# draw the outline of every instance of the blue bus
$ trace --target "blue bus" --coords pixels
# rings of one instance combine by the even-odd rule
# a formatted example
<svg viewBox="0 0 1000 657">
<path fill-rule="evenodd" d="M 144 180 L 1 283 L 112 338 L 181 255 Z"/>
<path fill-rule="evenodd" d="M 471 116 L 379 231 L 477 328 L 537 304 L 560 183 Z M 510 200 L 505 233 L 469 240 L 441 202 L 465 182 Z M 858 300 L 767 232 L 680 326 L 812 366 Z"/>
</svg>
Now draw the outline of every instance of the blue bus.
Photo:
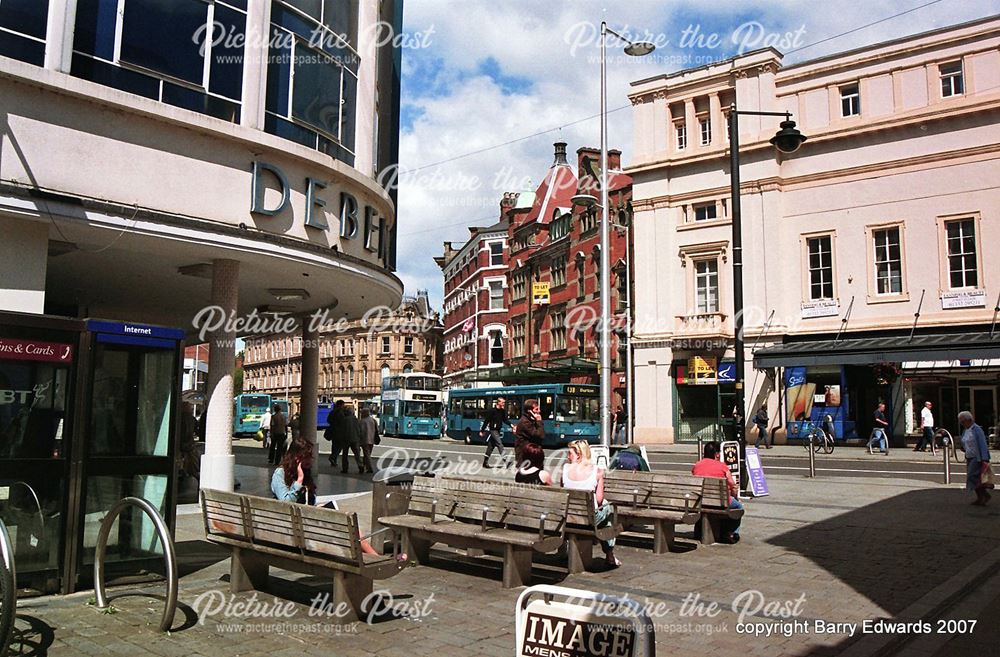
<svg viewBox="0 0 1000 657">
<path fill-rule="evenodd" d="M 239 395 L 234 398 L 233 431 L 235 436 L 256 434 L 261 428 L 263 416 L 271 405 L 271 396 L 267 394 L 248 393 Z"/>
<path fill-rule="evenodd" d="M 449 437 L 463 441 L 467 444 L 485 444 L 485 438 L 479 435 L 487 410 L 493 407 L 498 396 L 505 398 L 507 414 L 511 424 L 503 433 L 504 445 L 514 445 L 513 428 L 520 419 L 524 402 L 529 399 L 538 399 L 545 430 L 544 447 L 562 447 L 574 440 L 584 439 L 593 445 L 600 442 L 599 386 L 576 384 L 543 384 L 477 389 L 454 389 L 450 391 L 446 433 Z"/>
<path fill-rule="evenodd" d="M 378 416 L 380 432 L 386 436 L 439 438 L 441 436 L 443 395 L 441 388 L 442 378 L 438 375 L 427 373 L 405 373 L 384 378 L 380 397 L 381 407 Z"/>
<path fill-rule="evenodd" d="M 290 419 L 290 406 L 288 400 L 284 399 L 271 399 L 271 408 L 277 405 L 285 416 L 286 420 Z"/>
</svg>

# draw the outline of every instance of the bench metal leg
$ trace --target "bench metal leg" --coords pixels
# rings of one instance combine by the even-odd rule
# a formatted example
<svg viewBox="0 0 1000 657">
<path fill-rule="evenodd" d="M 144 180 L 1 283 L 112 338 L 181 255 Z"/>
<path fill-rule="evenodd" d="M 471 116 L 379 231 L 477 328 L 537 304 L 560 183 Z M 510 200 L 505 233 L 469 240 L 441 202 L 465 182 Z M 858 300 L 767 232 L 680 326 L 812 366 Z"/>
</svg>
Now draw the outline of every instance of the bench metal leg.
<svg viewBox="0 0 1000 657">
<path fill-rule="evenodd" d="M 417 565 L 426 565 L 429 560 L 429 554 L 431 543 L 429 540 L 415 538 L 410 530 L 403 530 L 402 539 L 402 551 L 407 554 L 409 559 Z"/>
<path fill-rule="evenodd" d="M 263 590 L 266 586 L 269 569 L 267 562 L 258 555 L 238 548 L 232 548 L 230 586 L 231 592 L 236 593 L 251 590 Z"/>
<path fill-rule="evenodd" d="M 703 513 L 700 520 L 701 526 L 701 543 L 705 545 L 711 545 L 717 541 L 717 537 L 721 534 L 721 524 L 718 519 Z"/>
<path fill-rule="evenodd" d="M 674 542 L 674 523 L 662 520 L 658 520 L 653 524 L 654 532 L 654 541 L 653 550 L 654 554 L 663 554 L 669 552 L 669 548 Z"/>
<path fill-rule="evenodd" d="M 514 588 L 530 584 L 532 557 L 532 548 L 528 548 L 506 545 L 504 550 L 503 583 L 503 588 Z"/>
<path fill-rule="evenodd" d="M 594 538 L 575 534 L 568 534 L 568 544 L 567 548 L 568 562 L 568 570 L 570 574 L 574 574 L 584 572 L 590 568 L 593 560 L 593 552 Z"/>
<path fill-rule="evenodd" d="M 369 578 L 354 574 L 338 571 L 334 573 L 333 592 L 333 603 L 335 611 L 338 615 L 338 620 L 343 623 L 349 623 L 359 620 L 364 614 L 363 604 L 371 595 L 373 591 L 373 581 Z"/>
</svg>

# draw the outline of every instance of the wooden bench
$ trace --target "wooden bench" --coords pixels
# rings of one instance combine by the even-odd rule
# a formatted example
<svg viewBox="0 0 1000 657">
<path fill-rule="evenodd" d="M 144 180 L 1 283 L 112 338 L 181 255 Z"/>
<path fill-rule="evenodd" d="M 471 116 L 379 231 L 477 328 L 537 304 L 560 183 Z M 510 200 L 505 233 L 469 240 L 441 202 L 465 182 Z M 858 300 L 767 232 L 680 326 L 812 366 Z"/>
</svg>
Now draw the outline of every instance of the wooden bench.
<svg viewBox="0 0 1000 657">
<path fill-rule="evenodd" d="M 606 541 L 614 538 L 623 530 L 615 515 L 608 526 L 598 528 L 596 525 L 594 493 L 585 491 L 543 486 L 527 485 L 509 481 L 477 480 L 454 476 L 444 476 L 444 480 L 471 481 L 478 481 L 500 486 L 507 486 L 532 490 L 560 490 L 568 494 L 568 506 L 566 518 L 565 537 L 568 544 L 568 571 L 572 574 L 583 572 L 590 568 L 593 560 L 593 549 L 595 542 Z"/>
<path fill-rule="evenodd" d="M 413 562 L 427 564 L 431 545 L 440 542 L 456 547 L 485 550 L 501 548 L 503 556 L 503 587 L 510 588 L 529 584 L 533 552 L 555 552 L 563 544 L 569 498 L 567 492 L 560 489 L 542 490 L 517 489 L 499 482 L 442 478 L 415 477 L 411 490 L 406 514 L 379 518 L 380 524 L 400 530 L 404 550 Z"/>
<path fill-rule="evenodd" d="M 712 544 L 721 536 L 721 522 L 726 519 L 737 519 L 743 517 L 744 509 L 729 509 L 729 495 L 727 481 L 721 478 L 704 477 L 701 500 L 701 543 L 706 544 Z"/>
<path fill-rule="evenodd" d="M 680 524 L 694 524 L 700 519 L 703 488 L 703 478 L 691 475 L 655 472 L 642 472 L 622 470 L 608 470 L 605 475 L 604 494 L 606 499 L 614 505 L 618 517 L 627 525 L 631 521 L 636 524 L 652 525 L 654 530 L 653 553 L 660 554 L 668 552 L 674 541 L 675 525 Z"/>
<path fill-rule="evenodd" d="M 280 501 L 266 498 L 206 489 L 201 491 L 201 503 L 207 540 L 232 548 L 230 591 L 263 590 L 267 584 L 269 566 L 316 576 L 333 576 L 333 607 L 345 623 L 356 620 L 363 614 L 362 605 L 373 591 L 373 580 L 385 579 L 399 573 L 407 563 L 397 561 L 394 555 L 382 556 L 363 553 L 356 514 Z"/>
</svg>

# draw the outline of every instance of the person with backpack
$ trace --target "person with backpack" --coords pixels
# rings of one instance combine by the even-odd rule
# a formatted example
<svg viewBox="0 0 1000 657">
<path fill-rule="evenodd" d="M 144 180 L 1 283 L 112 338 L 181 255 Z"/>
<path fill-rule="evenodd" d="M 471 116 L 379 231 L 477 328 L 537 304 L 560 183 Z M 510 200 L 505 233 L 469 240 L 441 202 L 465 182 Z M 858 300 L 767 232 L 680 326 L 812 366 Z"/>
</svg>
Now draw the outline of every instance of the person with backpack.
<svg viewBox="0 0 1000 657">
<path fill-rule="evenodd" d="M 757 411 L 752 420 L 758 431 L 758 435 L 753 447 L 758 448 L 762 442 L 768 450 L 773 446 L 769 440 L 768 431 L 769 418 L 768 417 L 767 404 L 763 404 Z"/>
<path fill-rule="evenodd" d="M 632 446 L 616 451 L 607 468 L 614 470 L 623 470 L 649 472 L 650 468 L 639 447 Z"/>
</svg>

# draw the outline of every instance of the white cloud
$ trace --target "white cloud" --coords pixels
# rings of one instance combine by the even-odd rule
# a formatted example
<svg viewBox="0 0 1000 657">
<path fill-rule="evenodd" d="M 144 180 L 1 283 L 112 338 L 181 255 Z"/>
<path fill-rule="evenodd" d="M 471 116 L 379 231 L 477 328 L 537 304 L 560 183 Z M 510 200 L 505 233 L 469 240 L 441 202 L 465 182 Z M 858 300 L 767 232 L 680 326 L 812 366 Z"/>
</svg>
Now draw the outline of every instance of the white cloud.
<svg viewBox="0 0 1000 657">
<path fill-rule="evenodd" d="M 404 31 L 432 31 L 426 51 L 404 50 L 404 112 L 417 117 L 401 132 L 400 163 L 403 170 L 426 166 L 599 113 L 599 51 L 596 37 L 586 46 L 572 47 L 573 37 L 597 35 L 603 14 L 601 2 L 524 0 L 482 1 L 411 0 L 405 4 Z M 409 293 L 428 288 L 433 305 L 440 307 L 443 277 L 431 258 L 441 253 L 443 240 L 462 242 L 469 236 L 466 226 L 495 223 L 502 192 L 523 190 L 525 177 L 538 184 L 552 160 L 552 141 L 568 141 L 571 160 L 577 147 L 599 145 L 599 123 L 597 118 L 402 176 L 399 195 L 398 269 Z M 636 0 L 614 4 L 608 23 L 635 38 L 653 38 L 660 46 L 652 57 L 636 59 L 623 56 L 620 45 L 609 46 L 608 86 L 609 108 L 626 106 L 629 81 L 686 68 L 677 58 L 702 53 L 729 57 L 737 52 L 731 37 L 740 26 L 755 20 L 768 35 L 791 36 L 798 31 L 800 44 L 810 44 L 925 4 L 930 0 L 874 0 L 864 3 L 864 11 L 846 11 L 843 3 L 820 3 L 803 0 L 735 2 L 675 2 Z M 996 11 L 995 0 L 940 0 L 904 15 L 787 55 L 786 64 L 986 16 Z M 631 149 L 632 114 L 627 108 L 609 116 L 609 146 L 623 150 L 626 163 Z M 721 45 L 714 50 L 698 51 L 680 42 L 685 29 L 697 27 L 704 40 L 715 33 Z M 496 70 L 482 68 L 491 59 Z M 749 27 L 739 34 L 756 34 Z"/>
</svg>

